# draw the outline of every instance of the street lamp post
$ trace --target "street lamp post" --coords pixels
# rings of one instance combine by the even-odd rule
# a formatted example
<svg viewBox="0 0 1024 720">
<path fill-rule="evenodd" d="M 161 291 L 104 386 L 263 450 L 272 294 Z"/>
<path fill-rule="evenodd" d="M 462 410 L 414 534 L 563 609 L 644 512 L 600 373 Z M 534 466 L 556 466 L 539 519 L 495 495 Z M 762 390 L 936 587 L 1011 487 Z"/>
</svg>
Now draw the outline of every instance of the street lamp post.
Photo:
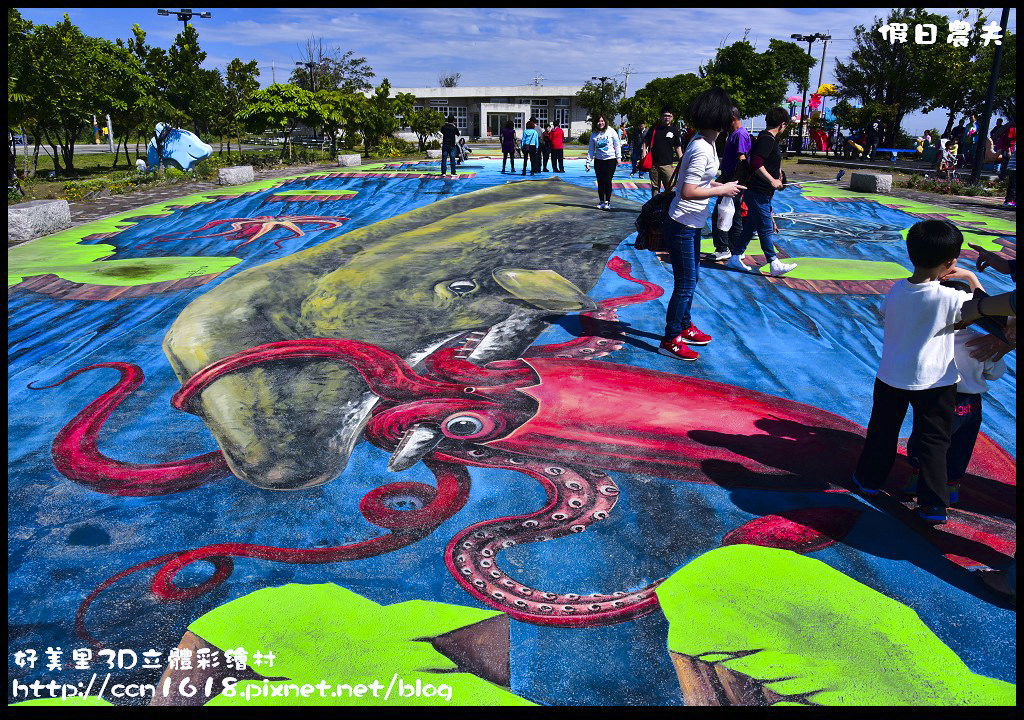
<svg viewBox="0 0 1024 720">
<path fill-rule="evenodd" d="M 807 94 L 807 83 L 804 83 L 803 98 L 801 106 L 801 113 L 798 134 L 797 148 L 796 150 L 797 154 L 802 154 L 803 137 L 803 133 L 805 118 L 805 113 Z M 808 42 L 808 55 L 811 56 L 811 51 L 813 42 L 820 39 L 826 41 L 832 38 L 826 34 L 816 33 L 811 35 L 793 34 L 790 37 L 798 42 Z M 823 66 L 822 68 L 822 77 L 823 75 Z"/>
<path fill-rule="evenodd" d="M 173 13 L 175 14 L 178 20 L 183 22 L 184 29 L 187 29 L 188 23 L 193 17 L 208 19 L 212 17 L 211 12 L 194 12 L 189 8 L 184 8 L 176 11 L 164 9 L 157 10 L 159 16 L 168 16 Z"/>
</svg>

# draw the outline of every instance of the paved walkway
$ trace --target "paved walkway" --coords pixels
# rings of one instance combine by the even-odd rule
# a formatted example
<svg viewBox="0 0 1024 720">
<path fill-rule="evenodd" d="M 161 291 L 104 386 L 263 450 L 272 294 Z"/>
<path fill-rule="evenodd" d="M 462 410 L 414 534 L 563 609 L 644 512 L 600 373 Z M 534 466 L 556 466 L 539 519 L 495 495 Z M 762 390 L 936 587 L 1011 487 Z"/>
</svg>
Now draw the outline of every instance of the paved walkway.
<svg viewBox="0 0 1024 720">
<path fill-rule="evenodd" d="M 73 226 L 148 205 L 184 196 L 218 189 L 223 187 L 213 182 L 192 182 L 166 185 L 122 195 L 114 195 L 91 200 L 70 203 L 71 220 Z M 326 168 L 337 168 L 336 163 L 320 163 L 303 166 L 286 166 L 255 172 L 255 180 L 261 180 L 289 176 Z"/>
</svg>

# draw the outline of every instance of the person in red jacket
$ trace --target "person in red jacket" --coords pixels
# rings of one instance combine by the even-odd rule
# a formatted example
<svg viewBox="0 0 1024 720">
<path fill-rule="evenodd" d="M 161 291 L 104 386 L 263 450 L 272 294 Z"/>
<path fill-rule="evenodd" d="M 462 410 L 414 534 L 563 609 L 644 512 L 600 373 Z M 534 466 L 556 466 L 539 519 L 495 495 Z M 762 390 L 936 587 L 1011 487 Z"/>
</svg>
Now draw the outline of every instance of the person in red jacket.
<svg viewBox="0 0 1024 720">
<path fill-rule="evenodd" d="M 564 132 L 560 126 L 556 125 L 550 130 L 551 154 L 551 159 L 552 171 L 558 173 L 564 173 Z"/>
</svg>

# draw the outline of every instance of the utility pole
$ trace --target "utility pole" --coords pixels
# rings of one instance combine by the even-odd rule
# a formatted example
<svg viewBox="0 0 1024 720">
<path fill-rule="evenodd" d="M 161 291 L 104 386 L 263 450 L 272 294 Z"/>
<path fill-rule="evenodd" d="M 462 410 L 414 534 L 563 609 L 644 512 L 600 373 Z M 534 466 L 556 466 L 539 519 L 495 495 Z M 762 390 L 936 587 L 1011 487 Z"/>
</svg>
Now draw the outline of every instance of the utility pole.
<svg viewBox="0 0 1024 720">
<path fill-rule="evenodd" d="M 818 82 L 819 89 L 823 82 L 823 75 L 825 64 L 827 48 L 827 44 L 831 37 L 829 34 L 819 36 L 823 43 L 823 49 L 821 62 L 821 66 L 819 72 L 819 84 Z"/>
<path fill-rule="evenodd" d="M 997 41 L 999 43 L 996 48 L 982 123 L 977 136 L 974 163 L 972 169 L 970 182 L 973 186 L 979 182 L 985 150 L 987 146 L 989 129 L 1004 46 L 1002 41 Z M 1000 23 L 1001 34 L 1005 37 L 1008 22 L 1009 8 L 1004 6 L 1002 13 Z"/>
<path fill-rule="evenodd" d="M 276 69 L 275 62 L 272 58 L 272 83 L 276 85 Z"/>
<path fill-rule="evenodd" d="M 629 76 L 633 73 L 631 65 L 627 64 L 620 72 L 619 74 L 624 75 L 624 97 L 628 95 L 628 82 Z"/>
<path fill-rule="evenodd" d="M 175 11 L 164 9 L 157 10 L 159 16 L 168 16 L 173 13 L 175 14 L 178 20 L 183 22 L 183 29 L 187 29 L 189 20 L 195 17 L 207 19 L 212 17 L 211 12 L 194 12 L 189 7 Z"/>
<path fill-rule="evenodd" d="M 802 154 L 803 140 L 803 134 L 805 119 L 805 115 L 807 96 L 807 84 L 805 83 L 803 92 L 803 96 L 797 142 L 796 154 Z M 831 37 L 820 33 L 816 33 L 811 35 L 793 34 L 790 37 L 798 42 L 808 42 L 808 55 L 812 56 L 811 49 L 814 41 L 820 39 L 831 39 Z M 809 81 L 809 71 L 808 73 L 808 83 Z"/>
</svg>

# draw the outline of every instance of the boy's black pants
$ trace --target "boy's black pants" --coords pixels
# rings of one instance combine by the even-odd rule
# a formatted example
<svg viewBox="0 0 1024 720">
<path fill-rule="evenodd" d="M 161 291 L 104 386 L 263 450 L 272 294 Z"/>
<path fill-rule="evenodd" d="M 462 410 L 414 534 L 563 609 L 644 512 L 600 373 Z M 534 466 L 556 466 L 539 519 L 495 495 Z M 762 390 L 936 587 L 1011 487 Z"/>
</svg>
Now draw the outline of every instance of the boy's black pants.
<svg viewBox="0 0 1024 720">
<path fill-rule="evenodd" d="M 877 488 L 884 484 L 896 459 L 900 429 L 909 406 L 913 408 L 913 427 L 911 436 L 921 467 L 918 489 L 919 505 L 948 507 L 946 457 L 949 446 L 956 394 L 956 385 L 914 391 L 895 388 L 876 378 L 873 397 L 873 405 L 865 442 L 856 470 L 856 478 L 863 486 Z"/>
</svg>

